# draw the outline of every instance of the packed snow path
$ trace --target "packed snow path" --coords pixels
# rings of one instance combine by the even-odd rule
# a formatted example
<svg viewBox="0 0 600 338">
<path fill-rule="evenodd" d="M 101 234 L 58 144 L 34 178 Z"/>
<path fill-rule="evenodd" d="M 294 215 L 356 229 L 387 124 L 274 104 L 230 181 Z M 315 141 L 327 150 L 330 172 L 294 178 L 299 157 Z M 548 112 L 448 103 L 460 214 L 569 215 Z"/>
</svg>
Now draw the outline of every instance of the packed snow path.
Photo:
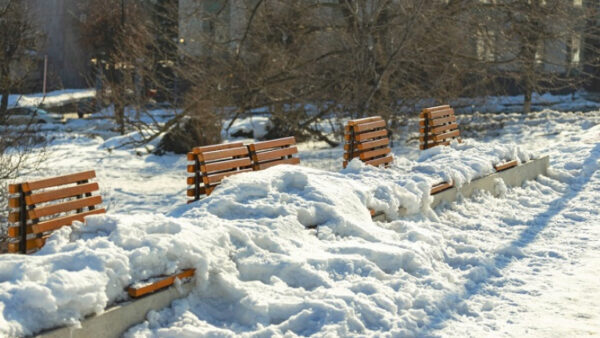
<svg viewBox="0 0 600 338">
<path fill-rule="evenodd" d="M 498 183 L 499 199 L 485 193 L 434 210 L 418 209 L 389 223 L 372 223 L 365 206 L 394 205 L 402 200 L 418 200 L 419 184 L 408 184 L 403 177 L 386 176 L 380 186 L 376 169 L 353 168 L 344 174 L 290 167 L 233 178 L 202 205 L 186 206 L 182 176 L 186 161 L 180 156 L 135 156 L 133 151 L 117 150 L 107 153 L 101 140 L 82 137 L 56 139 L 51 148 L 63 167 L 53 166 L 50 174 L 97 168 L 110 214 L 91 218 L 87 225 L 59 230 L 40 253 L 31 257 L 11 256 L 0 261 L 0 333 L 11 336 L 34 332 L 51 325 L 76 322 L 84 314 L 102 311 L 107 304 L 125 298 L 123 287 L 137 280 L 187 267 L 197 268 L 197 287 L 190 296 L 161 311 L 149 314 L 148 321 L 130 329 L 129 336 L 196 336 L 201 334 L 238 335 L 314 335 L 388 334 L 397 335 L 541 335 L 600 334 L 598 305 L 593 301 L 600 297 L 594 269 L 600 263 L 598 200 L 600 181 L 598 171 L 600 128 L 582 119 L 580 125 L 552 120 L 515 137 L 505 133 L 501 141 L 521 140 L 541 131 L 549 136 L 528 139 L 542 142 L 530 145 L 551 156 L 550 175 L 509 190 Z M 440 169 L 398 158 L 397 165 L 411 171 Z M 366 189 L 352 182 L 354 173 L 376 185 Z M 319 225 L 319 230 L 305 230 L 305 225 Z M 393 190 L 390 178 L 403 190 Z"/>
</svg>

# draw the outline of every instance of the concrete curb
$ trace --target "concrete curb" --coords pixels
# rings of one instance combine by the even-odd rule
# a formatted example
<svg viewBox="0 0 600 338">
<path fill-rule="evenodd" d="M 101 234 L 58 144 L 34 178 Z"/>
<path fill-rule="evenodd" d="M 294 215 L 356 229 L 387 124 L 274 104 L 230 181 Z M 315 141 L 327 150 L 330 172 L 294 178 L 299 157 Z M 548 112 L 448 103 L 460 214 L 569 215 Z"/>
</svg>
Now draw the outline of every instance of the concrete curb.
<svg viewBox="0 0 600 338">
<path fill-rule="evenodd" d="M 100 314 L 92 316 L 81 321 L 81 327 L 72 326 L 55 329 L 41 334 L 36 337 L 49 338 L 69 337 L 73 338 L 102 337 L 119 337 L 129 328 L 144 321 L 148 312 L 152 310 L 160 310 L 170 305 L 172 301 L 184 297 L 191 292 L 194 285 L 194 280 L 181 284 L 179 288 L 172 287 L 129 302 L 117 305 L 108 309 L 104 312 Z"/>
<path fill-rule="evenodd" d="M 477 190 L 484 190 L 488 191 L 494 195 L 498 195 L 495 190 L 495 179 L 502 179 L 507 186 L 521 186 L 525 180 L 532 180 L 541 175 L 546 175 L 549 164 L 549 157 L 547 156 L 538 159 L 532 160 L 512 168 L 483 177 L 466 184 L 459 188 L 453 187 L 443 191 L 433 196 L 434 200 L 429 207 L 434 208 L 443 202 L 454 202 L 460 194 L 464 197 L 469 197 Z"/>
</svg>

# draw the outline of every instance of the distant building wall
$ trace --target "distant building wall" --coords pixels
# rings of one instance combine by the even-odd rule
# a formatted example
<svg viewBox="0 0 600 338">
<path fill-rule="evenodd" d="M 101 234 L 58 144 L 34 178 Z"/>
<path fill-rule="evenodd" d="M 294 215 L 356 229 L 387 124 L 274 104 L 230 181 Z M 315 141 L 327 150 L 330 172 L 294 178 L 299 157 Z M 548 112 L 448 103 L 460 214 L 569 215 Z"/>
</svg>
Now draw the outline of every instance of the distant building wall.
<svg viewBox="0 0 600 338">
<path fill-rule="evenodd" d="M 89 87 L 86 78 L 90 71 L 88 54 L 82 45 L 79 27 L 81 20 L 86 20 L 80 9 L 82 1 L 78 0 L 27 0 L 29 4 L 32 20 L 37 25 L 46 38 L 40 52 L 40 57 L 48 55 L 48 90 L 64 88 L 80 88 Z M 43 75 L 41 71 L 39 77 L 41 82 Z"/>
</svg>

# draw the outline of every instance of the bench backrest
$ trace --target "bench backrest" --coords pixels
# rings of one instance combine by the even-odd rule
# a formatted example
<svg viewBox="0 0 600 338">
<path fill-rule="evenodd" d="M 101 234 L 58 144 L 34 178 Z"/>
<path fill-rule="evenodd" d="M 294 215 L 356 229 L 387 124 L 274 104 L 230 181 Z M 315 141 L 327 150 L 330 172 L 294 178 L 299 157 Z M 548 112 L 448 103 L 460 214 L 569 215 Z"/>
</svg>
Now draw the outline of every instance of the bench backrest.
<svg viewBox="0 0 600 338">
<path fill-rule="evenodd" d="M 99 189 L 98 183 L 88 181 L 96 177 L 95 171 L 87 171 L 68 175 L 9 185 L 9 221 L 8 236 L 13 239 L 8 243 L 8 252 L 18 252 L 25 253 L 42 247 L 50 232 L 66 225 L 70 225 L 75 221 L 84 221 L 84 217 L 95 214 L 105 213 L 105 208 L 96 208 L 102 201 L 101 196 L 91 194 Z"/>
<path fill-rule="evenodd" d="M 250 160 L 248 148 L 240 142 L 207 146 L 193 148 L 188 154 L 188 161 L 194 162 L 187 165 L 187 172 L 193 175 L 187 177 L 187 183 L 190 187 L 187 191 L 187 196 L 192 198 L 188 203 L 199 199 L 204 195 L 210 195 L 216 186 L 226 177 L 248 171 L 252 171 L 252 161 Z"/>
<path fill-rule="evenodd" d="M 458 139 L 460 142 L 460 134 L 453 109 L 448 105 L 444 105 L 424 109 L 420 114 L 419 129 L 420 127 L 420 149 L 426 149 L 440 145 L 448 145 L 451 139 Z"/>
<path fill-rule="evenodd" d="M 298 153 L 294 136 L 277 139 L 253 143 L 248 145 L 253 164 L 253 170 L 262 170 L 276 165 L 285 164 L 300 164 L 300 159 L 292 156 Z"/>
<path fill-rule="evenodd" d="M 343 165 L 344 169 L 351 160 L 358 157 L 367 164 L 376 166 L 383 165 L 387 165 L 393 161 L 389 144 L 388 132 L 386 128 L 386 122 L 379 116 L 364 118 L 348 121 L 345 130 L 344 160 Z"/>
</svg>

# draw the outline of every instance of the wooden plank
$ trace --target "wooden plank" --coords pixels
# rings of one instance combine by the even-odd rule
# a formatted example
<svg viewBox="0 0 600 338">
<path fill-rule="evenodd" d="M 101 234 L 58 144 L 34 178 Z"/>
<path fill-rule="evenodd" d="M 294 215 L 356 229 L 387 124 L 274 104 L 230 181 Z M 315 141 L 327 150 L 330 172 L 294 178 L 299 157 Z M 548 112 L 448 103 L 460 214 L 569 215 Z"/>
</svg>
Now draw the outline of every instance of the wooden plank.
<svg viewBox="0 0 600 338">
<path fill-rule="evenodd" d="M 82 181 L 91 179 L 96 177 L 95 170 L 81 172 L 68 175 L 61 176 L 23 183 L 23 192 L 29 192 L 35 190 L 52 187 L 69 184 L 76 183 Z"/>
<path fill-rule="evenodd" d="M 494 167 L 496 170 L 497 171 L 502 171 L 517 166 L 518 163 L 517 160 L 513 160 L 508 162 L 494 166 Z"/>
<path fill-rule="evenodd" d="M 379 120 L 377 121 L 360 124 L 354 126 L 354 131 L 357 132 L 363 132 L 373 130 L 380 128 L 385 128 L 387 123 L 383 120 Z"/>
<path fill-rule="evenodd" d="M 185 168 L 187 168 L 187 172 L 190 173 L 195 173 L 196 169 L 195 171 L 195 164 L 190 164 Z"/>
<path fill-rule="evenodd" d="M 429 125 L 433 127 L 443 125 L 447 123 L 456 122 L 456 116 L 452 116 L 445 118 L 441 118 L 429 121 L 430 123 Z M 420 120 L 419 122 L 419 126 L 425 126 L 425 124 L 424 120 Z"/>
<path fill-rule="evenodd" d="M 388 146 L 388 148 L 383 148 L 370 151 L 364 152 L 360 154 L 360 159 L 364 161 L 366 161 L 378 156 L 386 155 L 391 152 L 391 150 Z"/>
<path fill-rule="evenodd" d="M 65 225 L 69 225 L 76 221 L 84 222 L 84 218 L 87 216 L 105 213 L 105 208 L 96 209 L 80 213 L 69 215 L 38 223 L 32 225 L 33 233 L 43 233 L 43 232 L 55 230 Z"/>
<path fill-rule="evenodd" d="M 447 130 L 456 129 L 458 129 L 458 124 L 454 123 L 449 124 L 431 128 L 429 129 L 429 133 L 433 134 L 437 134 Z M 420 133 L 425 133 L 425 128 L 420 128 Z"/>
<path fill-rule="evenodd" d="M 42 247 L 43 247 L 48 236 L 43 236 L 45 237 L 28 239 L 26 242 L 26 250 L 29 251 L 34 249 L 38 249 Z M 19 251 L 19 242 L 10 242 L 8 245 L 8 252 L 11 253 L 18 253 Z"/>
<path fill-rule="evenodd" d="M 214 186 L 212 187 L 201 186 L 199 195 L 208 195 L 214 190 Z M 195 189 L 192 188 L 187 190 L 187 196 L 190 197 L 195 197 Z"/>
<path fill-rule="evenodd" d="M 197 154 L 199 153 L 219 150 L 233 148 L 240 147 L 244 146 L 242 142 L 233 142 L 231 143 L 219 144 L 203 146 L 195 147 L 192 150 L 192 152 Z"/>
<path fill-rule="evenodd" d="M 387 130 L 383 129 L 381 130 L 374 131 L 372 132 L 368 132 L 360 134 L 356 134 L 355 137 L 355 141 L 361 142 L 364 141 L 376 138 L 385 137 L 389 136 Z M 350 141 L 350 135 L 346 135 L 346 141 Z"/>
<path fill-rule="evenodd" d="M 95 182 L 93 183 L 81 184 L 76 186 L 47 191 L 34 194 L 25 197 L 26 204 L 30 205 L 52 201 L 64 198 L 74 197 L 80 195 L 84 195 L 84 194 L 99 190 L 99 185 Z"/>
<path fill-rule="evenodd" d="M 251 166 L 252 162 L 250 158 L 242 158 L 238 159 L 234 159 L 225 161 L 214 162 L 201 165 L 201 170 L 206 173 L 231 169 L 241 167 Z"/>
<path fill-rule="evenodd" d="M 12 208 L 18 208 L 20 204 L 19 199 L 20 198 L 10 198 L 8 201 L 9 207 Z"/>
<path fill-rule="evenodd" d="M 187 160 L 190 161 L 194 161 L 196 157 L 197 154 L 193 152 L 188 152 L 187 155 Z"/>
<path fill-rule="evenodd" d="M 189 178 L 188 176 L 186 180 L 187 184 L 188 185 L 194 185 L 195 183 L 195 177 L 193 176 L 189 176 Z"/>
<path fill-rule="evenodd" d="M 291 159 L 286 159 L 269 162 L 264 162 L 254 166 L 255 170 L 262 170 L 278 165 L 285 164 L 296 165 L 300 163 L 300 159 L 298 158 L 289 158 Z"/>
<path fill-rule="evenodd" d="M 386 138 L 379 139 L 371 141 L 355 144 L 355 150 L 365 150 L 377 147 L 390 145 L 389 144 L 389 140 L 386 136 Z M 344 146 L 344 150 L 349 151 L 350 149 L 350 144 L 345 144 Z"/>
<path fill-rule="evenodd" d="M 208 185 L 209 184 L 215 184 L 219 183 L 226 177 L 228 177 L 237 174 L 253 171 L 253 169 L 251 168 L 245 168 L 247 169 L 235 170 L 234 170 L 222 173 L 214 174 L 202 177 L 204 184 Z"/>
<path fill-rule="evenodd" d="M 437 106 L 425 108 L 423 109 L 423 113 L 427 113 L 439 110 L 441 110 L 446 109 L 451 107 L 448 105 L 439 105 L 441 106 Z"/>
<path fill-rule="evenodd" d="M 66 212 L 86 207 L 95 206 L 103 202 L 101 196 L 91 196 L 79 199 L 51 205 L 36 208 L 28 211 L 28 219 L 34 219 L 57 214 L 57 213 Z"/>
<path fill-rule="evenodd" d="M 187 269 L 180 273 L 169 276 L 147 285 L 140 287 L 128 287 L 128 293 L 131 297 L 136 298 L 140 297 L 147 294 L 154 292 L 167 287 L 173 285 L 176 279 L 180 279 L 193 277 L 195 273 L 195 269 Z"/>
<path fill-rule="evenodd" d="M 458 130 L 452 130 L 452 131 L 442 134 L 437 135 L 433 135 L 433 137 L 434 141 L 438 142 L 443 141 L 449 138 L 456 137 L 460 136 L 460 131 Z"/>
<path fill-rule="evenodd" d="M 200 161 L 204 161 L 219 160 L 229 158 L 236 156 L 249 156 L 249 151 L 247 147 L 243 146 L 244 147 L 239 147 L 221 150 L 204 152 L 197 155 Z"/>
<path fill-rule="evenodd" d="M 427 114 L 426 116 L 430 119 L 436 119 L 448 116 L 454 116 L 454 110 L 450 108 L 446 109 L 438 110 L 426 113 Z"/>
<path fill-rule="evenodd" d="M 371 117 L 362 118 L 351 120 L 350 119 L 347 123 L 348 126 L 352 126 L 364 123 L 373 122 L 382 119 L 381 116 L 373 116 Z"/>
<path fill-rule="evenodd" d="M 248 145 L 249 149 L 252 151 L 257 151 L 266 149 L 270 148 L 281 147 L 291 145 L 295 145 L 296 143 L 295 139 L 292 135 L 291 137 L 287 137 L 278 139 L 253 143 Z"/>
<path fill-rule="evenodd" d="M 11 238 L 19 237 L 20 235 L 20 226 L 15 226 L 13 227 L 9 227 L 7 233 L 8 237 L 13 237 Z M 26 228 L 26 233 L 29 234 L 33 233 L 33 230 L 31 225 L 29 223 Z"/>
<path fill-rule="evenodd" d="M 20 218 L 20 212 L 10 212 L 8 216 L 8 221 L 11 222 L 19 222 Z"/>
<path fill-rule="evenodd" d="M 10 184 L 8 187 L 9 194 L 15 194 L 19 193 L 19 184 Z"/>
<path fill-rule="evenodd" d="M 376 166 L 378 166 L 382 164 L 386 164 L 386 165 L 392 162 L 393 160 L 393 156 L 391 155 L 389 156 L 388 156 L 372 160 L 368 161 L 365 161 L 365 164 Z"/>
<path fill-rule="evenodd" d="M 257 152 L 252 155 L 253 162 L 258 162 L 275 159 L 281 158 L 298 153 L 297 147 L 293 146 L 286 148 L 282 148 L 275 150 L 265 151 L 261 152 Z"/>
<path fill-rule="evenodd" d="M 432 187 L 430 193 L 432 195 L 436 194 L 440 192 L 450 188 L 453 187 L 453 183 L 451 182 L 443 182 Z"/>
</svg>

